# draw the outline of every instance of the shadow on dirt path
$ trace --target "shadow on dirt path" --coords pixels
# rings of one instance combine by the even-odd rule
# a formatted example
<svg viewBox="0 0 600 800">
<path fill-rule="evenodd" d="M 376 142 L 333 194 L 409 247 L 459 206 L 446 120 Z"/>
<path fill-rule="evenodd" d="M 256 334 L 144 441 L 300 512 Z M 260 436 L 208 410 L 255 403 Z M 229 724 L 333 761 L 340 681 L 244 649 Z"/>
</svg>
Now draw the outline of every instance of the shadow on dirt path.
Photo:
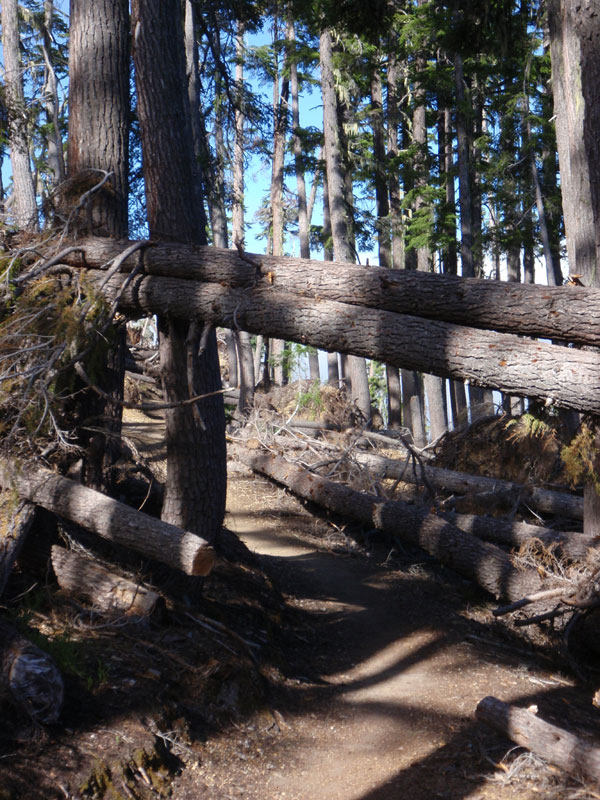
<svg viewBox="0 0 600 800">
<path fill-rule="evenodd" d="M 218 769 L 211 778 L 225 797 L 301 800 L 393 800 L 397 798 L 456 798 L 558 797 L 547 769 L 540 788 L 540 768 L 531 761 L 515 783 L 497 782 L 504 773 L 497 763 L 512 745 L 474 720 L 475 705 L 487 694 L 526 706 L 533 702 L 551 709 L 565 700 L 569 683 L 528 656 L 526 648 L 520 653 L 496 638 L 469 607 L 470 588 L 465 582 L 427 563 L 416 563 L 414 554 L 396 555 L 392 567 L 383 550 L 368 557 L 349 552 L 333 553 L 323 548 L 300 521 L 302 510 L 289 512 L 289 498 L 264 481 L 236 481 L 229 497 L 227 524 L 261 559 L 268 573 L 275 577 L 289 604 L 299 611 L 295 642 L 287 655 L 289 661 L 288 690 L 275 700 L 284 720 L 265 757 L 262 743 L 258 758 L 249 747 L 249 756 L 236 775 L 219 783 Z"/>
</svg>

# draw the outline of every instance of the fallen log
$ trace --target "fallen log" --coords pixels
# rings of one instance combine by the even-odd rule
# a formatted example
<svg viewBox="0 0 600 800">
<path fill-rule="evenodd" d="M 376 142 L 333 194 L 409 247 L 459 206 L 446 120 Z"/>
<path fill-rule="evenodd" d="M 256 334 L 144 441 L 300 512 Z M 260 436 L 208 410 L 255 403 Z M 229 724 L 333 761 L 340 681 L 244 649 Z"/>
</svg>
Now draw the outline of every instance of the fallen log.
<svg viewBox="0 0 600 800">
<path fill-rule="evenodd" d="M 215 551 L 205 540 L 194 534 L 149 516 L 100 493 L 41 467 L 30 469 L 18 468 L 3 461 L 0 465 L 0 484 L 4 489 L 15 489 L 19 496 L 77 524 L 103 538 L 128 548 L 190 575 L 208 575 L 215 561 Z"/>
<path fill-rule="evenodd" d="M 476 327 L 600 347 L 600 332 L 596 323 L 600 312 L 600 290 L 582 287 L 552 287 L 475 279 L 369 266 L 263 255 L 248 255 L 248 261 L 242 259 L 237 251 L 172 243 L 154 243 L 132 255 L 121 265 L 124 272 L 143 267 L 145 274 L 206 282 L 225 283 L 232 287 L 246 287 L 269 284 L 299 295 L 331 300 Z M 76 242 L 81 249 L 66 256 L 65 262 L 78 267 L 101 268 L 118 256 L 132 243 L 96 238 Z"/>
<path fill-rule="evenodd" d="M 7 492 L 3 492 L 0 498 L 0 598 L 3 593 L 11 571 L 15 561 L 18 557 L 35 518 L 35 506 L 28 502 L 18 502 L 14 496 Z"/>
<path fill-rule="evenodd" d="M 64 694 L 64 686 L 61 674 L 53 660 L 49 655 L 25 638 L 15 628 L 0 620 L 0 697 L 11 700 L 21 713 L 24 712 L 37 722 L 46 724 L 56 722 L 62 709 Z"/>
<path fill-rule="evenodd" d="M 199 317 L 215 326 L 237 328 L 334 351 L 362 356 L 403 368 L 484 385 L 513 395 L 541 398 L 555 405 L 600 414 L 600 351 L 574 349 L 504 333 L 498 333 L 431 320 L 287 293 L 275 288 L 232 289 L 215 283 L 201 283 L 161 277 L 138 275 L 125 288 L 122 275 L 112 278 L 103 290 L 109 298 L 119 298 L 118 308 L 127 315 L 141 316 L 147 313 L 157 313 L 182 319 Z M 89 276 L 100 283 L 104 273 L 95 271 Z"/>
<path fill-rule="evenodd" d="M 147 616 L 152 614 L 160 600 L 160 595 L 139 583 L 135 583 L 122 576 L 115 575 L 89 558 L 55 545 L 51 548 L 51 561 L 59 585 L 62 589 L 80 599 L 91 604 L 97 610 L 107 612 L 118 612 L 125 615 Z"/>
<path fill-rule="evenodd" d="M 445 519 L 420 508 L 397 501 L 390 501 L 368 494 L 359 492 L 316 475 L 272 453 L 257 450 L 249 451 L 240 445 L 229 444 L 229 452 L 236 459 L 285 486 L 300 497 L 373 528 L 388 532 L 402 541 L 419 546 L 446 565 L 476 582 L 495 597 L 516 600 L 542 587 L 541 579 L 536 570 L 518 570 L 504 551 L 463 531 Z"/>
<path fill-rule="evenodd" d="M 427 466 L 424 472 L 429 483 L 437 489 L 460 494 L 506 492 L 514 493 L 515 497 L 520 496 L 527 505 L 543 513 L 570 518 L 583 519 L 583 498 L 564 492 L 557 492 L 535 487 L 527 487 L 517 483 L 494 478 L 473 475 L 437 467 Z M 379 476 L 402 480 L 407 483 L 423 483 L 422 467 L 417 466 L 416 471 L 410 465 L 407 469 L 405 462 L 367 453 L 356 453 L 355 457 L 358 462 Z"/>
<path fill-rule="evenodd" d="M 505 735 L 517 744 L 537 754 L 547 761 L 580 778 L 596 781 L 600 781 L 600 747 L 598 743 L 586 740 L 564 729 L 543 720 L 530 711 L 515 707 L 490 696 L 483 699 L 478 705 L 476 711 L 476 718 L 484 722 Z"/>
</svg>

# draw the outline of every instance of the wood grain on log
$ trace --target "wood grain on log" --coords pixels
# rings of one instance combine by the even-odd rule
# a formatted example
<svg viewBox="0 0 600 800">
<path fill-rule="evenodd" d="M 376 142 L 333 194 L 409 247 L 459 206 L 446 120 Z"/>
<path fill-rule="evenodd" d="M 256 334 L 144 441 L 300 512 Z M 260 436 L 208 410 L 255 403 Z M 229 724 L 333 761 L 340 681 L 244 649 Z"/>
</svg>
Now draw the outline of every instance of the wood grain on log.
<svg viewBox="0 0 600 800">
<path fill-rule="evenodd" d="M 52 565 L 59 585 L 62 589 L 87 602 L 100 611 L 117 612 L 127 615 L 147 616 L 153 612 L 161 598 L 157 593 L 144 586 L 112 573 L 89 558 L 55 545 L 51 552 Z"/>
<path fill-rule="evenodd" d="M 493 697 L 486 697 L 477 706 L 476 717 L 507 736 L 516 743 L 537 754 L 551 763 L 578 777 L 596 781 L 600 780 L 600 743 L 587 741 L 564 729 L 543 720 L 530 711 L 507 704 Z"/>
<path fill-rule="evenodd" d="M 0 499 L 0 598 L 3 593 L 14 563 L 19 554 L 35 518 L 35 506 L 28 502 L 19 501 L 9 492 L 2 492 Z"/>
<path fill-rule="evenodd" d="M 9 489 L 14 488 L 19 495 L 29 501 L 80 525 L 95 534 L 190 575 L 208 575 L 212 569 L 215 559 L 214 550 L 205 540 L 194 534 L 149 516 L 93 490 L 43 468 L 21 469 L 4 461 L 0 466 L 0 486 Z"/>
<path fill-rule="evenodd" d="M 355 354 L 396 366 L 483 385 L 514 395 L 541 398 L 555 405 L 600 414 L 600 351 L 574 349 L 538 340 L 395 313 L 284 292 L 274 287 L 264 288 L 233 289 L 216 283 L 194 283 L 190 281 L 139 275 L 124 289 L 122 275 L 110 280 L 104 292 L 112 298 L 119 296 L 119 307 L 125 314 L 141 316 L 147 313 L 157 313 L 182 319 L 198 317 L 217 326 L 235 328 L 311 345 L 325 350 Z M 89 273 L 91 278 L 101 280 L 102 273 Z"/>
<path fill-rule="evenodd" d="M 301 497 L 346 517 L 356 520 L 370 527 L 386 531 L 403 541 L 418 545 L 446 565 L 475 581 L 484 589 L 496 597 L 516 600 L 533 591 L 539 591 L 543 583 L 536 570 L 518 570 L 504 551 L 465 532 L 446 520 L 423 509 L 397 501 L 388 501 L 370 494 L 362 493 L 319 476 L 275 454 L 262 451 L 248 451 L 242 446 L 230 444 L 229 451 L 233 457 L 282 484 Z"/>
<path fill-rule="evenodd" d="M 583 519 L 583 498 L 564 492 L 556 492 L 534 487 L 527 487 L 517 483 L 494 478 L 473 475 L 437 467 L 426 466 L 425 475 L 430 484 L 438 489 L 461 494 L 506 491 L 519 495 L 527 505 L 544 513 L 578 519 Z M 408 483 L 422 483 L 421 467 L 417 466 L 417 475 L 411 465 L 407 468 L 405 462 L 366 453 L 355 453 L 355 459 L 381 477 L 399 478 Z"/>
<path fill-rule="evenodd" d="M 129 271 L 140 265 L 148 275 L 227 284 L 232 287 L 248 287 L 256 285 L 271 285 L 292 293 L 466 325 L 471 327 L 510 332 L 600 347 L 600 331 L 596 323 L 600 313 L 600 290 L 582 287 L 550 287 L 381 268 L 286 257 L 252 255 L 256 268 L 241 259 L 237 251 L 177 244 L 154 244 L 128 258 L 123 267 Z M 76 243 L 83 251 L 69 254 L 64 261 L 79 267 L 100 268 L 121 253 L 131 243 L 95 238 Z"/>
</svg>

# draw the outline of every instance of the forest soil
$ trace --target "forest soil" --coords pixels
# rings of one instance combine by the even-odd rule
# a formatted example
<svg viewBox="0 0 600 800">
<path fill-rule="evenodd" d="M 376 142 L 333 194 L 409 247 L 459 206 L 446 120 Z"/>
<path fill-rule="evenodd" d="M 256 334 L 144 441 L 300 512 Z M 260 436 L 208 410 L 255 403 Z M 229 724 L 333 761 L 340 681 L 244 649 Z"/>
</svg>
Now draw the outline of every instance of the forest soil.
<svg viewBox="0 0 600 800">
<path fill-rule="evenodd" d="M 536 704 L 544 717 L 565 723 L 565 709 L 585 702 L 585 693 L 578 693 L 570 679 L 529 651 L 525 642 L 509 642 L 500 627 L 494 629 L 487 600 L 467 583 L 439 567 L 418 551 L 401 553 L 373 540 L 361 547 L 332 524 L 308 515 L 297 502 L 265 480 L 235 477 L 230 483 L 226 524 L 257 554 L 303 622 L 286 654 L 291 667 L 286 690 L 274 699 L 276 723 L 266 728 L 252 720 L 232 742 L 230 733 L 212 743 L 201 771 L 209 797 L 272 800 L 391 800 L 407 798 L 559 798 L 582 787 L 569 788 L 558 771 L 547 767 L 474 719 L 477 702 L 488 695 L 525 707 Z"/>
</svg>

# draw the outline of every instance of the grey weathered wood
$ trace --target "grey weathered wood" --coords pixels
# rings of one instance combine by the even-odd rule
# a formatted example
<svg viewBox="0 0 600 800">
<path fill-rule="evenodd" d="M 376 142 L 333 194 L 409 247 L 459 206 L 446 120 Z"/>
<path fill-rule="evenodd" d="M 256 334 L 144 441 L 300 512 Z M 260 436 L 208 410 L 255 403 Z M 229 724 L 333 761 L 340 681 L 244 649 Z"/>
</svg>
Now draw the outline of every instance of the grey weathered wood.
<svg viewBox="0 0 600 800">
<path fill-rule="evenodd" d="M 492 544 L 483 541 L 461 530 L 450 522 L 419 507 L 362 493 L 319 476 L 270 452 L 250 451 L 239 445 L 229 444 L 229 452 L 239 461 L 283 484 L 296 494 L 341 515 L 354 519 L 371 527 L 386 531 L 403 541 L 418 545 L 446 565 L 475 581 L 484 589 L 495 596 L 515 600 L 542 587 L 542 582 L 536 570 L 518 570 L 513 564 L 508 554 Z"/>
<path fill-rule="evenodd" d="M 114 574 L 89 558 L 55 545 L 51 550 L 52 565 L 60 588 L 89 603 L 96 609 L 102 611 L 117 612 L 127 615 L 147 616 L 152 613 L 160 599 L 158 594 L 142 584 L 134 582 L 122 576 Z"/>
<path fill-rule="evenodd" d="M 107 294 L 115 296 L 121 292 L 119 306 L 124 313 L 141 316 L 147 313 L 157 313 L 183 319 L 197 316 L 218 326 L 231 327 L 312 345 L 322 349 L 360 355 L 400 367 L 484 385 L 513 395 L 543 398 L 555 405 L 600 414 L 600 351 L 575 349 L 509 334 L 482 330 L 448 323 L 293 294 L 274 288 L 234 289 L 215 283 L 196 283 L 186 280 L 139 275 L 124 289 L 122 276 L 114 277 L 106 287 Z"/>
<path fill-rule="evenodd" d="M 600 742 L 587 740 L 571 732 L 543 720 L 530 711 L 503 702 L 490 696 L 480 701 L 476 710 L 476 717 L 507 736 L 517 744 L 526 748 L 553 764 L 578 777 L 596 781 L 600 780 Z"/>
<path fill-rule="evenodd" d="M 0 485 L 6 489 L 13 489 L 23 498 L 84 527 L 95 534 L 191 575 L 207 575 L 212 569 L 215 559 L 214 550 L 205 540 L 194 534 L 149 516 L 113 499 L 44 468 L 19 468 L 5 461 L 0 464 Z"/>
<path fill-rule="evenodd" d="M 489 477 L 477 476 L 437 467 L 426 466 L 425 476 L 431 485 L 437 489 L 462 494 L 474 492 L 512 492 L 516 497 L 520 495 L 526 504 L 544 513 L 579 519 L 583 519 L 583 498 L 564 492 L 551 491 L 536 487 L 527 487 L 517 483 Z M 411 465 L 407 467 L 405 462 L 367 453 L 355 453 L 355 459 L 381 477 L 399 478 L 408 483 L 423 483 L 422 468 L 417 466 L 417 475 Z"/>
<path fill-rule="evenodd" d="M 301 295 L 366 306 L 399 313 L 467 325 L 471 327 L 510 332 L 595 346 L 600 346 L 600 290 L 586 287 L 551 287 L 432 274 L 295 258 L 260 255 L 249 255 L 256 268 L 243 260 L 236 251 L 208 247 L 157 243 L 128 258 L 123 268 L 127 270 L 142 266 L 146 274 L 205 282 L 223 283 L 232 287 L 269 286 Z M 64 260 L 75 266 L 99 269 L 131 243 L 93 238 L 78 243 L 83 251 L 68 255 Z"/>
<path fill-rule="evenodd" d="M 28 502 L 18 501 L 16 497 L 6 492 L 2 492 L 0 499 L 0 598 L 4 590 L 14 563 L 18 556 L 34 521 L 35 515 L 35 506 Z"/>
</svg>

